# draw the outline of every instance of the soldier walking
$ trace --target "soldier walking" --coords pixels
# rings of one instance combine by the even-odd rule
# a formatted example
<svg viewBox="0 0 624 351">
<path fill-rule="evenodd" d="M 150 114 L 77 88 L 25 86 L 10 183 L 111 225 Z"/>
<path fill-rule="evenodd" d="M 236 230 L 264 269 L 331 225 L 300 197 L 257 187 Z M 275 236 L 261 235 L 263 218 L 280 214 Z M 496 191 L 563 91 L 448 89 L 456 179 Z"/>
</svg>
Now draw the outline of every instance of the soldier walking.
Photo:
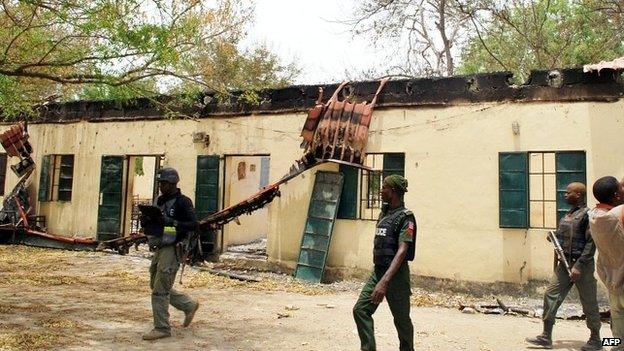
<svg viewBox="0 0 624 351">
<path fill-rule="evenodd" d="M 585 200 L 586 196 L 586 188 L 584 184 L 575 182 L 567 186 L 564 198 L 572 207 L 559 222 L 556 234 L 557 239 L 571 268 L 571 273 L 568 272 L 564 264 L 559 261 L 555 269 L 553 279 L 544 296 L 543 309 L 543 332 L 535 337 L 525 339 L 528 343 L 545 348 L 552 348 L 552 333 L 558 309 L 574 284 L 577 288 L 583 311 L 586 316 L 586 324 L 590 331 L 590 337 L 586 344 L 582 346 L 581 351 L 602 350 L 600 334 L 601 323 L 597 301 L 597 282 L 594 276 L 595 267 L 594 256 L 596 249 L 589 229 L 588 210 Z"/>
<path fill-rule="evenodd" d="M 408 261 L 413 260 L 415 252 L 416 226 L 416 221 L 412 212 L 406 208 L 403 199 L 408 183 L 406 179 L 399 175 L 390 175 L 383 180 L 381 195 L 382 200 L 385 204 L 382 209 L 376 228 L 373 253 L 374 268 L 359 297 L 353 309 L 353 313 L 361 343 L 361 350 L 370 351 L 376 350 L 372 316 L 381 302 L 386 298 L 394 319 L 394 323 L 398 333 L 401 351 L 413 351 L 413 326 L 410 317 L 410 302 L 411 288 Z"/>
</svg>

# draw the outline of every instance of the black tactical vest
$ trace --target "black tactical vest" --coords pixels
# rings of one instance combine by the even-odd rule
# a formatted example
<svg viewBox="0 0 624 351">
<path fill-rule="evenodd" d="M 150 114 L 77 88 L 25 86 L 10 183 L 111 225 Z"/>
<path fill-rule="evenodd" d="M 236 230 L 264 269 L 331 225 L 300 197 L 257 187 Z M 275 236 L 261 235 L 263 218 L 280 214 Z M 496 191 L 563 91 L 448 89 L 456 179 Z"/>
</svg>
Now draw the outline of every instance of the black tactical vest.
<svg viewBox="0 0 624 351">
<path fill-rule="evenodd" d="M 568 213 L 561 218 L 556 234 L 558 240 L 564 252 L 568 259 L 575 260 L 581 256 L 587 241 L 585 235 L 588 223 L 587 217 L 588 208 L 584 207 L 571 213 Z"/>
<path fill-rule="evenodd" d="M 146 235 L 148 240 L 148 245 L 153 248 L 157 248 L 169 245 L 174 244 L 176 239 L 176 232 L 175 228 L 171 227 L 164 227 L 162 235 L 158 236 L 150 235 Z M 177 196 L 173 198 L 160 205 L 155 204 L 155 206 L 159 207 L 164 216 L 173 217 L 174 215 L 174 210 L 173 208 L 176 202 L 178 197 Z"/>
<path fill-rule="evenodd" d="M 173 219 L 175 215 L 174 210 L 174 204 L 176 203 L 178 196 L 176 196 L 160 205 L 160 206 L 156 204 L 156 206 L 160 208 L 163 214 L 163 216 L 167 216 Z"/>
<path fill-rule="evenodd" d="M 373 254 L 374 264 L 377 266 L 389 266 L 394 258 L 398 251 L 400 231 L 403 224 L 407 219 L 411 219 L 416 226 L 415 217 L 411 211 L 402 206 L 387 214 L 383 209 L 377 224 L 374 242 Z M 416 234 L 412 240 L 405 260 L 412 261 L 415 255 L 415 248 Z"/>
</svg>

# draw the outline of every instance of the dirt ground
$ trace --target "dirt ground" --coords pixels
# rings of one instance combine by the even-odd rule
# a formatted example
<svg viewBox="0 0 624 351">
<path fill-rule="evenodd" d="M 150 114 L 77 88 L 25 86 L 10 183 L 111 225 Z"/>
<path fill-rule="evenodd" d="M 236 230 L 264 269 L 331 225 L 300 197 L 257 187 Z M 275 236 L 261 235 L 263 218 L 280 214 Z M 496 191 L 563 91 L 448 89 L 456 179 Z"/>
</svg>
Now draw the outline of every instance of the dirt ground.
<svg viewBox="0 0 624 351">
<path fill-rule="evenodd" d="M 269 276 L 256 283 L 242 282 L 191 269 L 184 273 L 184 285 L 176 287 L 199 299 L 201 306 L 193 324 L 187 328 L 181 328 L 182 313 L 170 308 L 174 335 L 170 338 L 152 342 L 141 341 L 141 335 L 151 329 L 151 310 L 147 271 L 150 260 L 136 255 L 120 256 L 112 254 L 41 249 L 21 246 L 0 246 L 0 350 L 307 350 L 358 350 L 359 343 L 351 312 L 359 283 L 348 283 L 325 285 L 307 285 L 288 278 L 274 279 Z M 428 299 L 415 294 L 411 313 L 414 324 L 417 350 L 525 350 L 524 338 L 541 332 L 541 321 L 536 318 L 461 313 L 458 309 L 423 306 Z M 561 320 L 555 327 L 555 350 L 578 350 L 589 335 L 583 321 Z M 378 350 L 398 350 L 398 343 L 388 306 L 384 303 L 375 315 Z M 610 336 L 608 324 L 603 324 L 602 336 Z"/>
</svg>

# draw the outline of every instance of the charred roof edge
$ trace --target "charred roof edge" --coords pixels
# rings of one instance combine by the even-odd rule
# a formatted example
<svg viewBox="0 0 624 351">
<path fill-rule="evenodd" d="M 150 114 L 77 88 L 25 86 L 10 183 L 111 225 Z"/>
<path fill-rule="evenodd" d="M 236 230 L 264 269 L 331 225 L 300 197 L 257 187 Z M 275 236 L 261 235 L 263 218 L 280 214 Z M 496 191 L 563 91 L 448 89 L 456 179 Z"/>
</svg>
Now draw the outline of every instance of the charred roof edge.
<svg viewBox="0 0 624 351">
<path fill-rule="evenodd" d="M 390 80 L 380 95 L 377 102 L 377 107 L 449 106 L 470 103 L 503 102 L 576 101 L 615 101 L 621 98 L 624 93 L 624 86 L 620 78 L 620 71 L 605 69 L 600 72 L 584 73 L 582 68 L 533 71 L 525 84 L 515 85 L 510 83 L 512 73 L 503 72 L 445 77 Z M 179 114 L 204 118 L 258 114 L 301 112 L 314 105 L 317 98 L 319 86 L 324 89 L 326 100 L 338 86 L 338 83 L 314 85 L 294 85 L 283 88 L 260 91 L 258 104 L 240 103 L 241 92 L 233 92 L 229 102 L 218 102 L 213 94 L 208 93 L 198 97 L 197 102 L 176 110 Z M 47 104 L 38 108 L 38 116 L 31 116 L 23 118 L 31 123 L 66 123 L 80 121 L 102 122 L 109 121 L 168 119 L 166 112 L 160 109 L 149 98 L 138 98 L 122 104 L 114 101 L 80 101 Z M 371 101 L 378 86 L 379 81 L 360 81 L 349 83 L 347 91 L 349 99 L 356 101 Z M 162 101 L 172 100 L 168 95 L 156 98 Z M 347 98 L 346 94 L 342 94 L 341 98 Z"/>
</svg>

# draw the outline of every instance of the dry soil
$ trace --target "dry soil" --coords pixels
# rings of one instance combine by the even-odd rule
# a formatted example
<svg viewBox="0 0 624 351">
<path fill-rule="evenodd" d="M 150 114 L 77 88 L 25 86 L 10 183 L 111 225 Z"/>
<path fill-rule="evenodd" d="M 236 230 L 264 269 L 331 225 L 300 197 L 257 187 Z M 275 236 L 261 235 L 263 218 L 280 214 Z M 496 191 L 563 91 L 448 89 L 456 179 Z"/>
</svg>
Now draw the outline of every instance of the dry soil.
<svg viewBox="0 0 624 351">
<path fill-rule="evenodd" d="M 350 310 L 358 295 L 356 289 L 338 289 L 321 285 L 308 285 L 289 279 L 273 279 L 267 276 L 259 283 L 242 282 L 190 269 L 185 273 L 183 286 L 175 285 L 200 301 L 201 307 L 192 325 L 186 329 L 181 327 L 182 313 L 171 308 L 173 334 L 171 338 L 151 342 L 141 341 L 141 335 L 151 329 L 151 309 L 148 285 L 148 259 L 135 255 L 121 256 L 112 254 L 62 251 L 16 246 L 0 246 L 0 350 L 306 350 L 358 350 L 359 342 Z M 416 350 L 527 350 L 523 338 L 539 333 L 541 326 L 540 320 L 535 318 L 472 314 L 464 314 L 456 309 L 424 306 L 416 302 L 410 313 L 415 326 Z M 559 321 L 555 330 L 555 350 L 579 350 L 588 334 L 583 321 Z M 398 350 L 398 343 L 388 306 L 384 303 L 375 315 L 378 350 Z M 603 325 L 603 336 L 611 335 L 607 323 Z M 423 301 L 415 295 L 413 301 Z"/>
</svg>

